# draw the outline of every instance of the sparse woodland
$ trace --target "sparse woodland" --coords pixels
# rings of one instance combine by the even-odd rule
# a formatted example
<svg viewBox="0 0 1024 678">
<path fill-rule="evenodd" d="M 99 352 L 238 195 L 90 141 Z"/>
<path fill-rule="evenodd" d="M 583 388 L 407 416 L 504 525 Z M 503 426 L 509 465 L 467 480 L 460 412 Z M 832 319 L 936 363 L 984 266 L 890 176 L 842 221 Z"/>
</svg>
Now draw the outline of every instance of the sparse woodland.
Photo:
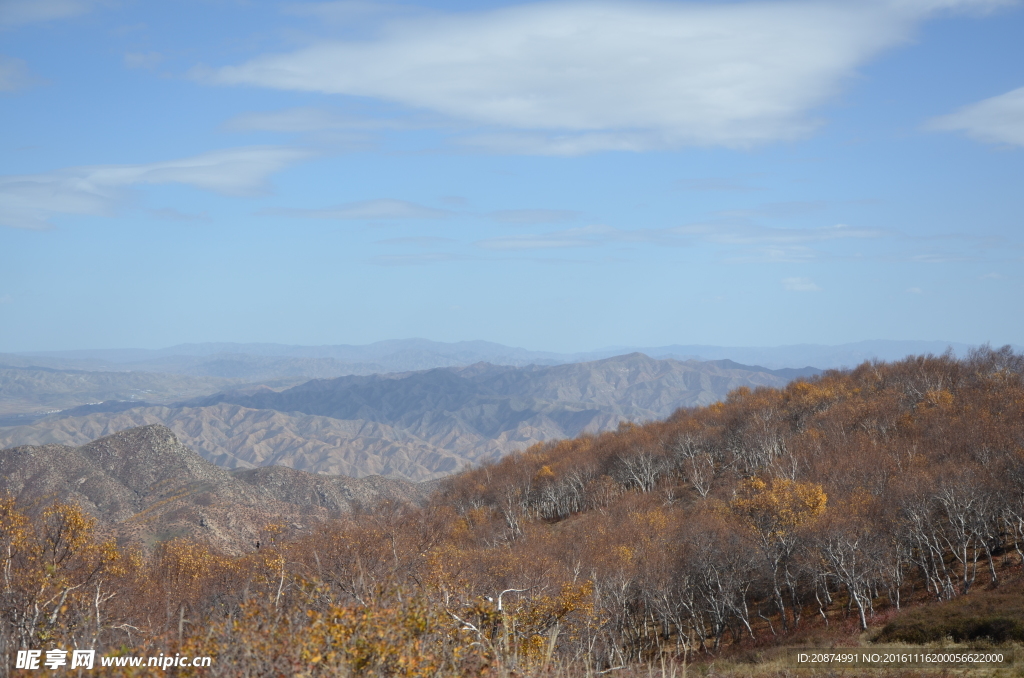
<svg viewBox="0 0 1024 678">
<path fill-rule="evenodd" d="M 722 656 L 736 648 L 786 644 L 813 627 L 823 633 L 880 627 L 902 606 L 942 603 L 1019 578 L 1024 548 L 1024 357 L 1007 349 L 977 351 L 964 360 L 934 355 L 835 371 L 779 389 L 737 390 L 719 405 L 678 411 L 665 421 L 623 426 L 616 432 L 542 445 L 448 478 L 425 507 L 378 505 L 323 524 L 313 536 L 286 541 L 268 524 L 257 549 L 241 558 L 219 555 L 203 545 L 170 540 L 147 552 L 109 542 L 88 516 L 74 506 L 22 506 L 0 499 L 0 654 L 10 657 L 17 648 L 95 648 L 103 653 L 212 655 L 215 664 L 197 675 L 359 675 L 591 675 L 600 671 Z M 1019 627 L 997 625 L 972 632 L 995 641 L 1024 640 Z"/>
</svg>

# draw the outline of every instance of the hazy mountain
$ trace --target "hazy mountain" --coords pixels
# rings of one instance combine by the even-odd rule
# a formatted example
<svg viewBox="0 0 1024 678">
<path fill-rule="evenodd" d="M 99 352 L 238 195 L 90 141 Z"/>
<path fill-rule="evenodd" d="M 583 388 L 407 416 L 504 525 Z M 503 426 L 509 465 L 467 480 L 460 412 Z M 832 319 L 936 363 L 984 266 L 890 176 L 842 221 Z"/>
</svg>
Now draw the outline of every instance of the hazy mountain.
<svg viewBox="0 0 1024 678">
<path fill-rule="evenodd" d="M 426 488 L 401 481 L 377 477 L 362 480 L 311 474 L 287 468 L 228 471 L 212 464 L 181 443 L 169 429 L 157 425 L 126 430 L 79 447 L 54 445 L 0 449 L 0 491 L 37 505 L 51 498 L 75 502 L 94 515 L 123 539 L 133 539 L 148 544 L 181 535 L 192 536 L 234 552 L 252 550 L 265 524 L 280 523 L 291 531 L 302 531 L 330 515 L 350 510 L 355 504 L 367 504 L 383 499 L 414 501 L 423 498 Z"/>
<path fill-rule="evenodd" d="M 95 412 L 78 416 L 67 416 L 16 427 L 0 428 L 0 448 L 18 445 L 59 445 L 78 446 L 125 429 L 154 424 L 164 425 L 173 430 L 180 440 L 211 462 L 226 468 L 247 468 L 281 465 L 313 472 L 361 477 L 375 474 L 421 480 L 442 476 L 455 470 L 466 462 L 462 457 L 420 439 L 406 431 L 381 423 L 362 420 L 341 420 L 324 417 L 245 408 L 237 405 L 222 403 L 207 407 L 140 407 L 113 412 Z"/>
<path fill-rule="evenodd" d="M 85 404 L 113 400 L 159 403 L 179 401 L 246 384 L 244 380 L 135 372 L 72 371 L 38 367 L 10 367 L 0 364 L 0 422 L 15 423 L 19 419 L 10 415 L 31 415 L 49 411 L 68 409 Z"/>
<path fill-rule="evenodd" d="M 241 360 L 247 363 L 261 363 L 256 358 L 289 358 L 297 360 L 281 363 L 285 365 L 313 365 L 320 369 L 343 365 L 352 366 L 349 374 L 416 370 L 453 366 L 463 366 L 479 362 L 487 362 L 506 365 L 553 364 L 569 361 L 566 355 L 550 352 L 531 351 L 486 341 L 438 342 L 422 339 L 382 341 L 367 345 L 341 345 L 305 346 L 259 343 L 218 343 L 184 344 L 161 349 L 111 349 L 23 353 L 18 356 L 50 361 L 61 361 L 65 364 L 117 365 L 125 368 L 163 371 L 170 367 L 194 369 L 199 365 L 214 364 L 219 361 Z"/>
<path fill-rule="evenodd" d="M 909 355 L 941 354 L 950 348 L 956 356 L 964 357 L 973 346 L 954 342 L 932 341 L 883 341 L 879 340 L 851 343 L 834 346 L 807 344 L 773 347 L 726 347 L 702 345 L 677 345 L 637 349 L 653 357 L 681 359 L 694 358 L 705 360 L 730 359 L 741 363 L 761 365 L 771 368 L 795 367 L 810 365 L 823 369 L 840 368 L 851 368 L 869 360 L 897 361 Z M 607 350 L 613 353 L 620 353 L 624 351 L 613 348 Z"/>
<path fill-rule="evenodd" d="M 0 364 L 23 367 L 33 365 L 63 369 L 102 370 L 111 371 L 132 370 L 265 381 L 280 378 L 320 378 L 465 366 L 481 362 L 510 366 L 547 365 L 587 362 L 638 351 L 656 358 L 715 360 L 729 359 L 742 364 L 765 366 L 769 368 L 799 368 L 814 366 L 822 369 L 854 366 L 870 359 L 897 360 L 911 354 L 942 353 L 949 347 L 959 356 L 965 355 L 970 346 L 953 342 L 935 341 L 866 341 L 832 346 L 808 344 L 771 347 L 727 347 L 707 345 L 673 345 L 653 347 L 616 346 L 592 351 L 569 353 L 534 351 L 483 341 L 445 343 L 421 339 L 383 341 L 365 345 L 300 346 L 264 343 L 217 343 L 185 344 L 159 349 L 119 349 L 0 354 Z"/>
<path fill-rule="evenodd" d="M 739 386 L 781 386 L 800 374 L 788 369 L 775 372 L 725 361 L 712 362 L 655 360 L 638 353 L 589 363 L 519 368 L 486 364 L 406 373 L 314 380 L 280 392 L 267 389 L 228 392 L 192 400 L 177 407 L 127 408 L 119 402 L 72 410 L 28 426 L 0 429 L 0 445 L 41 444 L 77 445 L 124 428 L 156 423 L 166 425 L 207 459 L 229 468 L 278 464 L 309 471 L 347 474 L 357 477 L 380 473 L 419 481 L 442 476 L 475 461 L 496 457 L 543 441 L 613 430 L 623 421 L 641 421 L 663 418 L 678 408 L 714 403 Z"/>
</svg>

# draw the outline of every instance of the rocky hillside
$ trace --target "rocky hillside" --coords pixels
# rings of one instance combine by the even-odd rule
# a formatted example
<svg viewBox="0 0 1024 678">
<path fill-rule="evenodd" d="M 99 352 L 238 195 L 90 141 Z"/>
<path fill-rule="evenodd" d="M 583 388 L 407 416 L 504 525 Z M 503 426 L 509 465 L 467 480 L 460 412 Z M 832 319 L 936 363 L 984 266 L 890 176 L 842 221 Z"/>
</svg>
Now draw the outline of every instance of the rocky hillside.
<svg viewBox="0 0 1024 678">
<path fill-rule="evenodd" d="M 76 502 L 122 538 L 149 544 L 176 536 L 189 536 L 237 553 L 253 548 L 267 524 L 281 524 L 286 531 L 303 531 L 327 517 L 382 500 L 417 501 L 423 497 L 423 488 L 404 481 L 375 477 L 358 480 L 342 476 L 317 475 L 282 467 L 248 470 L 229 471 L 212 464 L 181 443 L 172 431 L 159 424 L 122 431 L 76 448 L 62 445 L 24 446 L 0 450 L 0 494 L 9 493 L 25 504 L 43 504 L 52 499 Z"/>
<path fill-rule="evenodd" d="M 623 421 L 638 422 L 663 418 L 679 408 L 704 405 L 723 399 L 729 391 L 742 386 L 781 386 L 803 373 L 791 370 L 775 372 L 725 361 L 714 362 L 655 360 L 638 353 L 594 362 L 551 366 L 503 367 L 483 363 L 467 367 L 311 381 L 281 392 L 265 389 L 227 392 L 190 401 L 179 407 L 126 408 L 120 403 L 74 411 L 28 426 L 0 429 L 0 445 L 37 444 L 79 445 L 121 429 L 162 422 L 210 461 L 230 468 L 277 464 L 320 473 L 340 473 L 357 477 L 375 474 L 398 476 L 416 481 L 440 477 L 472 463 L 520 450 L 538 442 L 612 430 Z"/>
<path fill-rule="evenodd" d="M 205 407 L 139 407 L 117 412 L 102 412 L 66 417 L 0 430 L 0 447 L 55 444 L 77 446 L 124 429 L 154 424 L 166 425 L 187 445 L 215 464 L 227 468 L 250 468 L 273 465 L 282 465 L 314 472 L 360 477 L 375 475 L 395 476 L 419 480 L 441 475 L 455 470 L 463 463 L 462 459 L 407 432 L 385 424 L 363 420 L 342 420 L 325 417 L 246 408 L 238 405 L 221 403 Z"/>
</svg>

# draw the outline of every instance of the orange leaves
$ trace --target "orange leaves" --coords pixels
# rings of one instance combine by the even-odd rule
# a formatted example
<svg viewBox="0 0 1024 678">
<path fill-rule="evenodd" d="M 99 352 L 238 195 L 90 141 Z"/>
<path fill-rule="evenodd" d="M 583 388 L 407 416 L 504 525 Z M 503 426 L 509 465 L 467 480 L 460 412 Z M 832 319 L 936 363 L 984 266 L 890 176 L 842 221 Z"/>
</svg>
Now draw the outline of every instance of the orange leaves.
<svg viewBox="0 0 1024 678">
<path fill-rule="evenodd" d="M 90 541 L 95 527 L 95 519 L 87 515 L 77 505 L 63 504 L 54 504 L 44 510 L 42 516 L 42 534 L 45 557 L 51 565 L 56 566 L 64 563 L 73 556 L 79 553 L 84 545 Z"/>
<path fill-rule="evenodd" d="M 555 474 L 548 465 L 544 465 L 533 475 L 533 482 L 538 483 L 555 479 Z"/>
<path fill-rule="evenodd" d="M 403 601 L 392 599 L 389 604 L 376 603 L 368 606 L 335 606 L 322 613 L 312 613 L 307 632 L 300 637 L 302 657 L 311 662 L 323 662 L 348 673 L 402 676 L 434 676 L 453 656 L 446 657 L 445 645 L 456 638 L 454 622 L 421 598 L 416 597 Z"/>
<path fill-rule="evenodd" d="M 815 413 L 823 412 L 836 403 L 852 394 L 852 385 L 844 375 L 829 374 L 814 381 L 799 380 L 791 383 L 784 391 L 791 407 Z"/>
<path fill-rule="evenodd" d="M 944 389 L 937 389 L 925 393 L 924 401 L 928 406 L 943 409 L 949 409 L 954 404 L 954 397 L 952 393 Z"/>
<path fill-rule="evenodd" d="M 123 553 L 112 540 L 103 541 L 95 534 L 95 520 L 76 505 L 54 503 L 32 517 L 21 510 L 13 499 L 0 499 L 0 602 L 0 618 L 19 634 L 14 641 L 24 646 L 34 646 L 44 642 L 69 644 L 77 633 L 98 628 L 101 610 L 112 597 L 112 582 L 127 576 L 137 564 L 136 559 Z"/>
<path fill-rule="evenodd" d="M 759 478 L 752 478 L 741 482 L 731 506 L 733 512 L 764 536 L 782 537 L 788 532 L 820 516 L 825 510 L 828 498 L 821 485 L 813 483 L 802 483 L 782 478 L 775 478 L 767 482 Z"/>
</svg>

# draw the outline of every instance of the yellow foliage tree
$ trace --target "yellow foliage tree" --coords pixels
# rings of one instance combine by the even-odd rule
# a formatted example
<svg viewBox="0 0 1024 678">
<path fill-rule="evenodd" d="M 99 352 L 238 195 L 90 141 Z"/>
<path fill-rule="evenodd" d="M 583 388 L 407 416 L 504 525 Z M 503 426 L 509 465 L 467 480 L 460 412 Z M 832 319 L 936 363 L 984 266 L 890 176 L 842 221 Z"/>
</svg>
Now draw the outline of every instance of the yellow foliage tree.
<svg viewBox="0 0 1024 678">
<path fill-rule="evenodd" d="M 774 598 L 784 625 L 788 630 L 789 621 L 786 616 L 786 598 L 789 598 L 793 624 L 798 626 L 800 605 L 797 599 L 797 583 L 790 565 L 798 546 L 798 528 L 821 516 L 825 511 L 828 497 L 820 484 L 799 482 L 782 478 L 774 478 L 769 481 L 754 477 L 741 482 L 731 505 L 732 512 L 748 527 L 771 572 Z"/>
</svg>

